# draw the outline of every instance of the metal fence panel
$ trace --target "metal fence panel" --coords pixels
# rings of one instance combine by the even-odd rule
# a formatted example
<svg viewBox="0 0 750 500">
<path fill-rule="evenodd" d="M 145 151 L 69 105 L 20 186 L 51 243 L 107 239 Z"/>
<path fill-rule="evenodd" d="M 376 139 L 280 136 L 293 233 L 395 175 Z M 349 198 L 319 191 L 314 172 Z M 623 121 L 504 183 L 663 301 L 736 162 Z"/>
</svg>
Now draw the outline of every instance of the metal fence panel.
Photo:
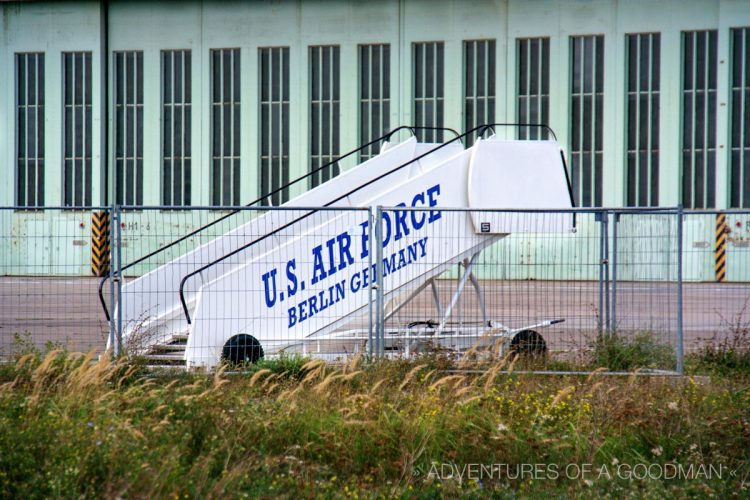
<svg viewBox="0 0 750 500">
<path fill-rule="evenodd" d="M 647 368 L 669 370 L 681 369 L 680 351 L 694 352 L 706 346 L 743 340 L 750 329 L 750 211 L 680 211 L 676 209 L 576 209 L 565 211 L 504 211 L 393 207 L 375 208 L 143 207 L 29 210 L 18 207 L 1 207 L 0 222 L 0 356 L 9 357 L 30 348 L 61 347 L 76 351 L 103 350 L 122 334 L 126 353 L 150 354 L 152 362 L 183 365 L 186 351 L 200 359 L 223 356 L 226 340 L 221 332 L 228 331 L 260 337 L 266 356 L 297 352 L 332 359 L 358 352 L 398 357 L 438 349 L 462 352 L 479 342 L 509 350 L 524 329 L 537 331 L 549 351 L 547 366 L 570 367 L 601 355 L 602 341 L 629 342 L 656 353 Z M 481 221 L 506 224 L 511 234 L 482 233 Z"/>
<path fill-rule="evenodd" d="M 96 275 L 108 273 L 109 233 L 108 208 L 31 210 L 19 207 L 0 207 L 0 358 L 35 348 L 65 348 L 76 351 L 103 350 L 109 330 L 108 323 L 98 307 L 97 289 L 100 278 Z"/>
<path fill-rule="evenodd" d="M 688 351 L 700 349 L 707 345 L 717 345 L 721 343 L 735 343 L 739 346 L 746 345 L 750 337 L 750 210 L 735 210 L 731 211 L 705 211 L 687 212 L 684 218 L 684 288 L 685 346 Z"/>
<path fill-rule="evenodd" d="M 483 236 L 480 228 L 473 227 L 472 219 L 492 219 L 497 211 L 440 210 L 441 220 L 427 244 L 434 247 L 420 264 L 408 267 L 409 286 L 384 280 L 384 350 L 405 353 L 431 350 L 437 347 L 448 349 L 466 349 L 479 343 L 490 345 L 500 344 L 501 352 L 516 349 L 523 339 L 531 338 L 549 351 L 551 360 L 567 362 L 590 362 L 591 354 L 601 350 L 601 341 L 615 337 L 621 342 L 643 342 L 647 336 L 649 345 L 668 354 L 654 358 L 651 368 L 674 370 L 677 366 L 676 356 L 678 317 L 676 308 L 678 292 L 677 273 L 677 213 L 619 214 L 612 211 L 506 212 L 505 217 L 523 231 L 507 235 Z M 383 210 L 393 220 L 421 213 L 417 210 L 396 207 Z M 494 239 L 487 246 L 477 244 L 466 251 L 460 242 L 473 237 Z M 453 254 L 458 255 L 449 266 L 445 265 L 447 253 L 435 249 L 456 248 Z M 560 213 L 576 221 L 574 230 L 560 221 Z M 407 236 L 406 248 L 424 236 L 415 234 Z M 431 276 L 427 270 L 444 266 L 446 272 Z M 618 274 L 612 269 L 614 251 L 618 256 Z M 619 228 L 619 248 L 612 238 Z M 556 216 L 554 225 L 549 219 Z"/>
</svg>

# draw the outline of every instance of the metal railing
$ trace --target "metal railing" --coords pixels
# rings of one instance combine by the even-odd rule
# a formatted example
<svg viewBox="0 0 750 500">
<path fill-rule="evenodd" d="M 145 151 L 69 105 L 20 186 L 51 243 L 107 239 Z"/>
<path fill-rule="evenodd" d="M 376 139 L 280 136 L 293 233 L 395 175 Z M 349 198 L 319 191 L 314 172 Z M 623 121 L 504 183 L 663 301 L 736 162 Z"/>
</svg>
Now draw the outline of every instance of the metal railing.
<svg viewBox="0 0 750 500">
<path fill-rule="evenodd" d="M 244 206 L 256 206 L 275 195 L 304 180 L 311 178 L 317 173 L 371 146 L 390 139 L 394 135 L 403 130 L 408 130 L 415 136 L 417 130 L 438 130 L 450 132 L 458 136 L 458 132 L 452 128 L 442 127 L 400 126 L 385 134 L 342 155 L 331 161 L 311 170 L 307 173 L 289 182 L 253 201 Z M 209 223 L 181 236 L 169 243 L 123 266 L 122 271 L 129 269 L 183 242 L 209 228 L 237 214 L 238 210 L 232 208 L 229 212 Z M 103 288 L 109 277 L 104 277 L 99 284 L 99 298 L 106 318 L 110 321 L 110 314 L 103 296 Z"/>
<path fill-rule="evenodd" d="M 182 278 L 179 288 L 179 297 L 186 318 L 189 324 L 191 320 L 184 294 L 185 283 L 190 279 L 212 267 L 270 237 L 315 213 L 322 208 L 327 208 L 344 199 L 365 187 L 367 185 L 360 185 L 338 196 L 321 207 L 311 211 L 269 232 L 207 264 L 189 273 Z M 475 133 L 480 137 L 496 127 L 537 127 L 547 130 L 552 136 L 556 138 L 555 134 L 547 125 L 539 124 L 495 123 L 480 125 L 455 137 L 424 153 L 370 180 L 370 183 L 376 182 L 413 164 L 442 149 Z M 566 178 L 572 203 L 572 187 L 566 170 Z M 562 153 L 563 165 L 566 165 Z M 420 129 L 425 127 L 415 127 Z"/>
</svg>

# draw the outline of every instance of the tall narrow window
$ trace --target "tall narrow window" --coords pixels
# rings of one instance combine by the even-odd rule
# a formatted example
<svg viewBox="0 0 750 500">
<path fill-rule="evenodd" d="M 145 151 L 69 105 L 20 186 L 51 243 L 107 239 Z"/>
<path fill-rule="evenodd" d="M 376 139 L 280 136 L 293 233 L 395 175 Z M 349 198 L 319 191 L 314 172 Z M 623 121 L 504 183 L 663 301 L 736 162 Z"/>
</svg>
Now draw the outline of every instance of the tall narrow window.
<svg viewBox="0 0 750 500">
<path fill-rule="evenodd" d="M 731 97 L 731 206 L 737 208 L 750 208 L 750 28 L 731 29 L 732 56 Z"/>
<path fill-rule="evenodd" d="M 572 36 L 570 41 L 572 68 L 571 95 L 571 179 L 575 203 L 579 206 L 602 206 L 603 166 L 603 95 L 604 63 L 604 36 Z"/>
<path fill-rule="evenodd" d="M 360 106 L 360 143 L 364 144 L 381 136 L 390 129 L 390 44 L 376 44 L 374 45 L 359 45 Z M 366 160 L 379 153 L 380 144 L 374 144 L 361 151 L 360 160 Z"/>
<path fill-rule="evenodd" d="M 143 51 L 114 52 L 114 73 L 115 97 L 114 108 L 115 115 L 114 128 L 115 166 L 116 178 L 115 182 L 117 203 L 127 205 L 143 205 Z"/>
<path fill-rule="evenodd" d="M 682 157 L 682 201 L 685 208 L 710 208 L 715 206 L 716 160 L 717 60 L 717 30 L 704 31 L 683 32 L 683 90 Z"/>
<path fill-rule="evenodd" d="M 312 46 L 310 50 L 310 73 L 311 91 L 310 114 L 311 142 L 310 147 L 311 169 L 316 169 L 331 162 L 337 158 L 339 153 L 339 108 L 340 104 L 339 89 L 339 46 Z M 339 163 L 332 163 L 312 176 L 311 183 L 313 187 L 327 181 L 339 173 Z"/>
<path fill-rule="evenodd" d="M 274 193 L 263 201 L 263 205 L 280 205 L 289 199 L 289 188 L 274 192 L 289 183 L 289 128 L 290 72 L 288 47 L 276 47 L 274 48 L 261 48 L 259 53 L 260 59 L 260 184 L 261 196 Z"/>
<path fill-rule="evenodd" d="M 161 52 L 162 96 L 162 204 L 176 206 L 191 204 L 191 133 L 192 129 L 191 112 L 192 93 L 191 88 L 191 50 L 170 50 Z"/>
<path fill-rule="evenodd" d="M 71 207 L 82 207 L 91 206 L 92 200 L 92 66 L 92 52 L 67 52 L 62 54 L 63 106 L 63 205 Z"/>
<path fill-rule="evenodd" d="M 414 124 L 423 127 L 442 127 L 444 122 L 444 42 L 422 42 L 413 44 Z M 423 142 L 443 142 L 443 133 L 439 130 L 417 130 L 417 138 Z"/>
<path fill-rule="evenodd" d="M 495 123 L 495 59 L 496 45 L 495 40 L 476 40 L 464 42 L 464 130 L 467 131 L 483 124 Z M 474 133 L 471 137 L 467 138 L 470 144 L 476 137 Z"/>
<path fill-rule="evenodd" d="M 659 109 L 660 87 L 660 35 L 656 33 L 627 35 L 627 125 L 627 206 L 659 206 Z"/>
<path fill-rule="evenodd" d="M 240 205 L 240 49 L 216 49 L 211 51 L 212 97 L 212 149 L 211 204 L 216 205 Z"/>
<path fill-rule="evenodd" d="M 549 124 L 549 87 L 550 43 L 549 38 L 529 38 L 517 40 L 518 78 L 517 117 L 519 124 Z M 547 130 L 540 127 L 519 127 L 518 132 L 519 139 L 544 139 L 548 138 Z"/>
<path fill-rule="evenodd" d="M 43 53 L 17 53 L 16 58 L 16 139 L 17 143 L 16 204 L 23 207 L 35 207 L 44 205 L 44 120 L 45 115 L 44 72 L 44 64 L 45 58 Z"/>
</svg>

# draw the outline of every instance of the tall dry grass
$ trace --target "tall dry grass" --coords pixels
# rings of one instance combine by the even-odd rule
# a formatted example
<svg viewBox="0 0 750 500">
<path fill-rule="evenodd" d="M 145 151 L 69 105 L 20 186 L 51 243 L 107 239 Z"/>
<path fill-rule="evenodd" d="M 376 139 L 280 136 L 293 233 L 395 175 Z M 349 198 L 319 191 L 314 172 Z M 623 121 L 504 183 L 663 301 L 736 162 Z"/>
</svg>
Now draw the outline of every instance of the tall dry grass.
<svg viewBox="0 0 750 500">
<path fill-rule="evenodd" d="M 618 463 L 719 463 L 747 474 L 746 460 L 750 442 L 748 379 L 721 379 L 702 384 L 694 381 L 644 377 L 614 378 L 595 373 L 588 377 L 542 377 L 514 374 L 515 362 L 507 358 L 486 361 L 480 374 L 447 372 L 464 364 L 438 357 L 371 362 L 358 358 L 338 367 L 314 360 L 267 362 L 247 374 L 229 375 L 222 369 L 211 375 L 146 373 L 124 361 L 52 351 L 44 357 L 28 355 L 0 373 L 0 497 L 175 497 L 303 495 L 344 496 L 411 496 L 417 494 L 571 495 L 585 490 L 594 496 L 638 492 L 658 496 L 736 493 L 742 491 L 741 479 L 678 481 L 595 481 L 589 484 L 586 478 L 536 481 L 501 477 L 480 481 L 431 475 L 436 464 L 590 464 L 596 467 Z"/>
</svg>

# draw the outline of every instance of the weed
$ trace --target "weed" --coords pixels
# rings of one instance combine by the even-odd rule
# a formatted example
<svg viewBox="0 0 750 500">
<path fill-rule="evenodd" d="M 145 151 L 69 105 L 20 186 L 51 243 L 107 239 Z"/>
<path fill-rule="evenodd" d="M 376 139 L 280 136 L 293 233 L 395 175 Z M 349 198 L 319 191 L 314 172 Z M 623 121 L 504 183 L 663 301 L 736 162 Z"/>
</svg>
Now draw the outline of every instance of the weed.
<svg viewBox="0 0 750 500">
<path fill-rule="evenodd" d="M 543 377 L 506 373 L 514 368 L 512 359 L 495 360 L 478 373 L 445 373 L 461 362 L 446 356 L 424 356 L 411 360 L 372 361 L 357 357 L 340 366 L 296 356 L 264 361 L 239 374 L 221 369 L 213 374 L 147 375 L 129 361 L 52 351 L 44 357 L 30 353 L 0 372 L 0 497 L 300 497 L 430 497 L 434 496 L 565 497 L 574 495 L 671 497 L 743 494 L 741 479 L 747 475 L 746 451 L 750 445 L 750 427 L 747 421 L 750 377 L 724 378 L 705 384 L 639 377 Z M 650 464 L 719 465 L 737 474 L 725 477 L 635 481 L 615 476 L 615 464 Z M 607 480 L 564 476 L 569 465 L 590 464 L 593 472 L 607 465 L 614 477 Z M 558 477 L 539 480 L 517 474 L 522 464 L 543 464 L 558 471 Z M 628 358 L 633 365 L 655 362 L 618 345 L 616 360 Z M 478 465 L 506 464 L 510 469 L 477 479 Z"/>
<path fill-rule="evenodd" d="M 619 332 L 599 335 L 593 345 L 592 362 L 596 368 L 603 367 L 613 371 L 633 371 L 639 369 L 674 369 L 676 363 L 675 352 L 673 347 L 658 340 L 657 336 L 650 332 L 639 332 L 629 335 Z"/>
<path fill-rule="evenodd" d="M 699 370 L 727 374 L 735 373 L 750 374 L 750 315 L 747 314 L 749 297 L 739 312 L 732 318 L 721 318 L 721 322 L 725 326 L 725 330 L 721 332 L 716 332 L 712 338 L 708 340 L 693 359 Z"/>
</svg>

